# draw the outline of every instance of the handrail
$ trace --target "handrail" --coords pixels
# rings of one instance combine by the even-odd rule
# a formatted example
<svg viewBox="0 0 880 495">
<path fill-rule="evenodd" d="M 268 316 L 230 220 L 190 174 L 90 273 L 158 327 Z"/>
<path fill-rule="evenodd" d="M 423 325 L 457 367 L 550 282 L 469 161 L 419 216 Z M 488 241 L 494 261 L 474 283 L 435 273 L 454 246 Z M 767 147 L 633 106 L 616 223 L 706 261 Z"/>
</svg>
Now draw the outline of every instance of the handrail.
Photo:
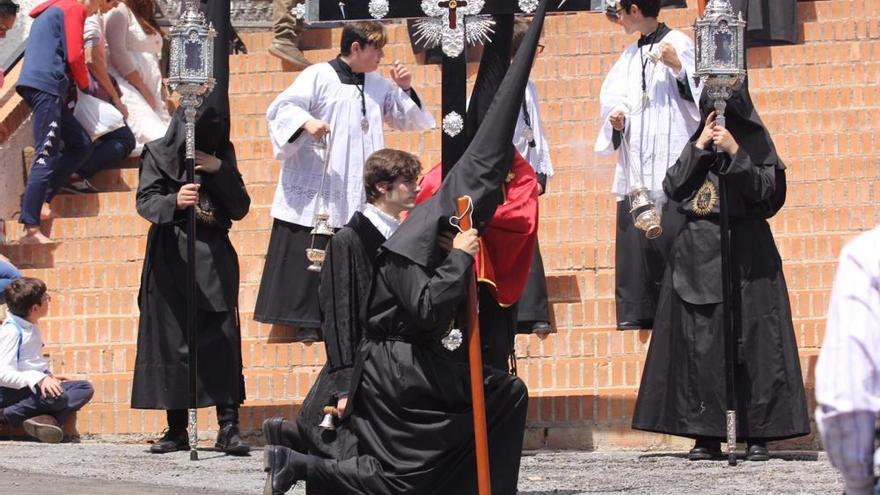
<svg viewBox="0 0 880 495">
<path fill-rule="evenodd" d="M 27 39 L 24 39 L 15 47 L 12 50 L 4 59 L 0 60 L 0 66 L 4 73 L 9 73 L 12 68 L 23 58 L 24 53 L 27 42 Z"/>
</svg>

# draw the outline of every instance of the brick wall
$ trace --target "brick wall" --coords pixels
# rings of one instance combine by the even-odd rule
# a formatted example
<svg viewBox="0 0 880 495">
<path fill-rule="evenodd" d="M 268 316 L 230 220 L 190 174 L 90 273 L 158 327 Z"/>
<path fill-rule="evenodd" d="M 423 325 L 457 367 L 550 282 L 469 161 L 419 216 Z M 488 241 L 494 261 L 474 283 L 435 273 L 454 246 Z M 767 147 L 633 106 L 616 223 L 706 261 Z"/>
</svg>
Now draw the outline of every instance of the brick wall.
<svg viewBox="0 0 880 495">
<path fill-rule="evenodd" d="M 532 72 L 540 91 L 557 173 L 541 201 L 540 233 L 557 333 L 546 338 L 518 337 L 519 370 L 531 391 L 527 446 L 561 448 L 661 448 L 686 444 L 670 437 L 633 432 L 628 426 L 650 333 L 614 331 L 613 272 L 614 200 L 609 191 L 613 170 L 612 160 L 595 158 L 591 151 L 598 124 L 598 94 L 601 82 L 622 48 L 632 40 L 597 14 L 553 16 L 546 24 L 546 49 Z M 751 89 L 754 100 L 788 166 L 789 192 L 787 206 L 771 221 L 785 265 L 807 391 L 812 398 L 814 365 L 821 341 L 836 257 L 845 241 L 880 222 L 877 140 L 880 126 L 870 113 L 880 110 L 880 8 L 874 0 L 837 0 L 799 3 L 805 44 L 751 51 Z M 53 205 L 62 217 L 52 227 L 52 237 L 62 242 L 54 248 L 24 250 L 9 244 L 0 250 L 27 268 L 27 274 L 45 279 L 56 295 L 45 329 L 46 349 L 58 373 L 87 375 L 96 383 L 96 399 L 79 415 L 78 428 L 82 434 L 151 436 L 165 427 L 163 415 L 128 408 L 135 350 L 137 315 L 136 298 L 148 224 L 134 213 L 135 167 L 101 173 L 98 184 L 113 191 L 92 196 L 60 196 Z M 241 168 L 253 200 L 250 214 L 233 228 L 232 237 L 240 256 L 244 364 L 249 398 L 243 409 L 243 428 L 255 431 L 267 415 L 292 413 L 303 399 L 325 358 L 322 344 L 285 343 L 287 332 L 251 320 L 271 225 L 269 210 L 279 170 L 268 143 L 264 112 L 270 101 L 297 77 L 266 52 L 270 33 L 256 33 L 245 36 L 251 54 L 232 57 L 231 97 L 234 114 L 233 135 Z M 419 152 L 426 166 L 439 160 L 439 133 L 387 133 L 387 146 Z M 416 67 L 415 82 L 424 101 L 439 115 L 439 71 L 433 67 Z M 336 54 L 339 30 L 308 33 L 309 58 L 320 62 Z M 385 60 L 414 63 L 402 26 L 393 26 Z M 688 30 L 696 13 L 692 9 L 664 13 L 669 24 Z M 216 429 L 211 411 L 205 411 L 203 424 Z M 798 443 L 814 444 L 814 437 Z"/>
</svg>

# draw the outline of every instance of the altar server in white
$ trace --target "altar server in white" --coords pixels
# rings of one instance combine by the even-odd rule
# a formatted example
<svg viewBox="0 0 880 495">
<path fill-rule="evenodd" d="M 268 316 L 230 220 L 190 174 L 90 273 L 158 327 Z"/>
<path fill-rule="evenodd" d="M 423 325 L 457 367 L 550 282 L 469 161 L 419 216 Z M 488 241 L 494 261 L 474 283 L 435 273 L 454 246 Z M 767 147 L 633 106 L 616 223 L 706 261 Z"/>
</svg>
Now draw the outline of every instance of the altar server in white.
<svg viewBox="0 0 880 495">
<path fill-rule="evenodd" d="M 271 212 L 274 222 L 254 315 L 256 321 L 295 327 L 297 331 L 293 340 L 319 340 L 320 317 L 317 294 L 318 274 L 309 270 L 305 251 L 310 245 L 316 211 L 325 210 L 329 215 L 329 224 L 334 229 L 341 227 L 364 205 L 363 166 L 367 157 L 375 151 L 384 148 L 383 124 L 402 130 L 423 130 L 435 127 L 435 119 L 424 107 L 412 86 L 412 76 L 408 69 L 395 62 L 390 72 L 392 82 L 376 73 L 387 38 L 383 25 L 375 21 L 350 22 L 343 28 L 340 55 L 330 62 L 315 64 L 305 69 L 288 88 L 277 97 L 267 110 L 268 127 L 275 158 L 284 161 Z M 323 194 L 319 197 L 324 169 L 325 150 L 318 144 L 326 140 L 329 157 Z"/>
<path fill-rule="evenodd" d="M 674 165 L 684 146 L 699 126 L 701 116 L 697 105 L 703 88 L 693 78 L 695 69 L 694 44 L 690 37 L 659 22 L 660 0 L 607 0 L 606 13 L 611 21 L 621 24 L 627 34 L 639 33 L 639 39 L 627 47 L 610 71 L 601 88 L 601 125 L 594 149 L 597 154 L 606 155 L 616 152 L 618 157 L 612 190 L 617 198 L 616 259 L 616 304 L 618 329 L 651 329 L 671 238 L 682 217 L 673 205 L 668 205 L 662 186 L 667 168 Z M 662 226 L 666 233 L 653 240 L 646 239 L 645 232 L 636 228 L 630 211 L 631 203 L 628 193 L 643 185 L 663 215 Z"/>
</svg>

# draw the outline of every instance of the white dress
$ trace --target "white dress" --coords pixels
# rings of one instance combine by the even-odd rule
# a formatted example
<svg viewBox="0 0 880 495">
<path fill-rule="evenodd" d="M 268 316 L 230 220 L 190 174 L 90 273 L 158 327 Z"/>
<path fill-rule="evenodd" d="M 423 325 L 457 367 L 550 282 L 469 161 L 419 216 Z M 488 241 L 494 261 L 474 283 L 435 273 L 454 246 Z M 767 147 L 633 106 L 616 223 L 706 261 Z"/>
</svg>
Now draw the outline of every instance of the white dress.
<svg viewBox="0 0 880 495">
<path fill-rule="evenodd" d="M 128 109 L 129 115 L 127 122 L 138 142 L 134 153 L 139 154 L 144 144 L 163 137 L 171 120 L 162 98 L 162 79 L 159 63 L 162 46 L 162 38 L 160 34 L 146 34 L 132 12 L 125 4 L 120 3 L 117 7 L 104 14 L 104 26 L 109 52 L 108 65 L 121 90 L 121 99 Z M 124 76 L 136 70 L 157 104 L 151 107 L 141 93 L 125 80 Z"/>
</svg>

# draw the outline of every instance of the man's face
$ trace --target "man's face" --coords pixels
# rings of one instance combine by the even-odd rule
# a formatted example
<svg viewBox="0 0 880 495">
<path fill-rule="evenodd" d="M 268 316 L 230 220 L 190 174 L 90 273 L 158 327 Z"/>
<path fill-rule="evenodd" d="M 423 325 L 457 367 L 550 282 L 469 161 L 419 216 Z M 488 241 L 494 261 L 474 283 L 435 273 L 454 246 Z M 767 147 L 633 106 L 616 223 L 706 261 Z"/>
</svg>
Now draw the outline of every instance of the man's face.
<svg viewBox="0 0 880 495">
<path fill-rule="evenodd" d="M 420 189 L 416 178 L 411 178 L 397 177 L 389 186 L 385 193 L 385 197 L 386 205 L 399 212 L 410 211 L 416 206 L 416 199 Z"/>
<path fill-rule="evenodd" d="M 364 73 L 372 72 L 376 71 L 384 55 L 383 48 L 379 48 L 372 44 L 366 44 L 363 46 L 356 42 L 352 44 L 351 57 L 350 56 L 352 70 L 355 72 Z"/>
<path fill-rule="evenodd" d="M 48 313 L 51 300 L 51 296 L 48 291 L 44 293 L 40 304 L 34 305 L 31 310 L 31 315 L 37 318 L 41 318 L 45 317 Z"/>
<path fill-rule="evenodd" d="M 643 17 L 637 6 L 634 5 L 630 7 L 629 11 L 622 7 L 617 10 L 618 23 L 622 26 L 627 34 L 633 34 L 637 32 L 637 24 Z"/>
<path fill-rule="evenodd" d="M 12 29 L 14 26 L 16 18 L 14 15 L 6 15 L 4 16 L 0 16 L 0 39 L 5 38 L 8 31 Z"/>
</svg>

